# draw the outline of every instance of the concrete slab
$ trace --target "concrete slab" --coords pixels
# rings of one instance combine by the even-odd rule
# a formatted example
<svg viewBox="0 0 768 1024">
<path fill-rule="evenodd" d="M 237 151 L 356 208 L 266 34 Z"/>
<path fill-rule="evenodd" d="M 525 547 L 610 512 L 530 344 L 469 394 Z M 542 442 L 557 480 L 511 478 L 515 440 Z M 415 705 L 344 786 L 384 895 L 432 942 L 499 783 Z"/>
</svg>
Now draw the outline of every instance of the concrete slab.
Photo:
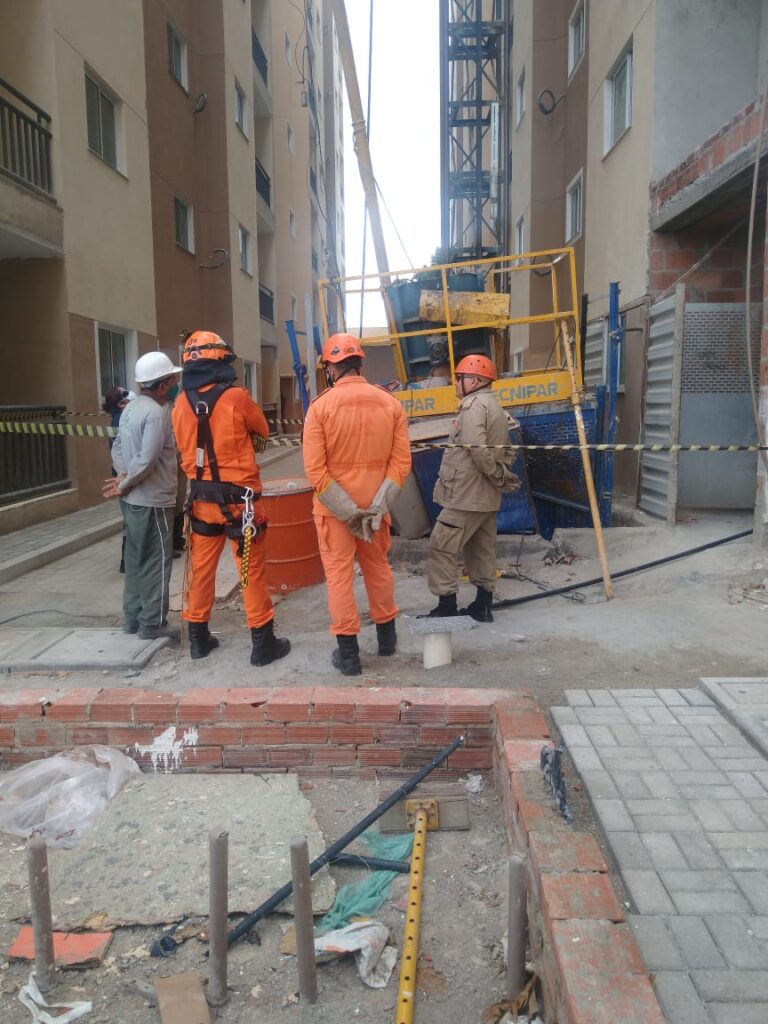
<svg viewBox="0 0 768 1024">
<path fill-rule="evenodd" d="M 37 671 L 41 672 L 99 670 L 127 670 L 144 668 L 155 654 L 169 643 L 168 639 L 144 640 L 137 636 L 124 634 L 121 630 L 90 628 L 73 629 L 65 627 L 49 627 L 33 630 L 3 630 L 0 636 L 0 671 Z"/>
<path fill-rule="evenodd" d="M 49 850 L 49 864 L 54 926 L 62 930 L 86 927 L 89 920 L 98 919 L 100 928 L 141 924 L 159 924 L 208 914 L 208 832 L 212 827 L 229 830 L 229 912 L 250 912 L 291 878 L 289 842 L 294 835 L 307 835 L 311 860 L 327 847 L 313 809 L 293 775 L 243 776 L 205 775 L 143 776 L 133 781 L 115 798 L 94 827 L 73 850 Z M 335 883 L 326 868 L 312 882 L 313 907 L 317 913 L 331 908 L 335 897 Z M 27 893 L 15 901 L 13 917 L 28 916 Z M 293 906 L 288 900 L 281 909 L 287 913 Z"/>
<path fill-rule="evenodd" d="M 768 677 L 743 678 L 732 677 L 724 678 L 701 678 L 700 683 L 701 689 L 709 696 L 726 716 L 763 755 L 768 757 Z"/>
</svg>

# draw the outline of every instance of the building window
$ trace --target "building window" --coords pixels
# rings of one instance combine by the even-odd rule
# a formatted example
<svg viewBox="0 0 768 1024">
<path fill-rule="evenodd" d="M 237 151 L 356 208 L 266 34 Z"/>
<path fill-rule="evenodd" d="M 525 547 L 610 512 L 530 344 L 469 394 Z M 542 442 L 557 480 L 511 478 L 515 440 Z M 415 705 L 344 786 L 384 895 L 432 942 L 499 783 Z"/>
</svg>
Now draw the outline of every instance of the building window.
<svg viewBox="0 0 768 1024">
<path fill-rule="evenodd" d="M 245 93 L 237 82 L 235 84 L 235 122 L 243 134 L 247 137 L 246 122 L 246 113 L 247 103 Z"/>
<path fill-rule="evenodd" d="M 239 246 L 240 266 L 243 271 L 250 275 L 252 274 L 251 257 L 251 236 L 249 231 L 240 224 L 238 229 L 239 239 Z"/>
<path fill-rule="evenodd" d="M 514 373 L 518 374 L 523 371 L 523 351 L 518 349 L 513 355 L 513 366 L 512 368 Z"/>
<path fill-rule="evenodd" d="M 580 236 L 582 228 L 582 217 L 583 173 L 581 169 L 568 187 L 566 194 L 566 214 L 565 237 L 566 243 L 570 243 Z"/>
<path fill-rule="evenodd" d="M 288 148 L 291 153 L 295 152 L 295 138 L 293 129 L 290 123 L 291 122 L 287 122 L 287 142 Z"/>
<path fill-rule="evenodd" d="M 284 53 L 286 62 L 290 67 L 293 63 L 292 50 L 292 46 L 290 38 L 286 32 L 284 36 Z"/>
<path fill-rule="evenodd" d="M 117 116 L 116 103 L 90 75 L 85 74 L 88 145 L 90 149 L 112 167 L 117 170 Z"/>
<path fill-rule="evenodd" d="M 128 346 L 126 333 L 118 330 L 99 326 L 97 336 L 99 375 L 100 392 L 102 399 L 110 388 L 118 386 L 129 388 L 128 377 Z"/>
<path fill-rule="evenodd" d="M 583 54 L 585 47 L 585 7 L 584 0 L 579 0 L 574 9 L 569 20 L 568 47 L 568 71 L 569 77 L 576 68 Z"/>
<path fill-rule="evenodd" d="M 604 112 L 605 140 L 604 153 L 608 153 L 631 126 L 632 100 L 632 48 L 631 43 L 619 59 L 605 81 L 605 99 Z"/>
<path fill-rule="evenodd" d="M 515 228 L 515 252 L 520 253 L 524 252 L 525 246 L 525 218 L 523 214 L 516 223 Z"/>
<path fill-rule="evenodd" d="M 187 46 L 182 37 L 169 22 L 167 28 L 168 58 L 170 72 L 176 80 L 186 91 L 188 86 Z"/>
<path fill-rule="evenodd" d="M 176 243 L 190 253 L 194 253 L 194 241 L 193 212 L 192 207 L 179 197 L 175 195 L 174 200 L 175 230 L 175 237 Z"/>
<path fill-rule="evenodd" d="M 519 125 L 525 113 L 526 108 L 525 103 L 525 68 L 524 66 L 517 81 L 516 90 L 516 125 Z"/>
<path fill-rule="evenodd" d="M 293 209 L 289 209 L 289 228 L 290 234 L 293 239 L 296 239 L 296 217 L 295 213 Z"/>
</svg>

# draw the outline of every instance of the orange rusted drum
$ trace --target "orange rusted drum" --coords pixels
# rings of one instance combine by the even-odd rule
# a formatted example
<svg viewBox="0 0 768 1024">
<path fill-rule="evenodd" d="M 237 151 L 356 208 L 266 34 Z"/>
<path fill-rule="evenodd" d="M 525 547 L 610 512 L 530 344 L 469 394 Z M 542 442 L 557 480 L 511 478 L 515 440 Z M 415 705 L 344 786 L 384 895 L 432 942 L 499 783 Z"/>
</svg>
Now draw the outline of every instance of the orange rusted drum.
<svg viewBox="0 0 768 1024">
<path fill-rule="evenodd" d="M 268 526 L 265 536 L 265 564 L 267 586 L 270 593 L 284 593 L 323 582 L 324 576 L 312 510 L 313 490 L 306 477 L 262 481 L 261 510 L 268 516 Z"/>
</svg>

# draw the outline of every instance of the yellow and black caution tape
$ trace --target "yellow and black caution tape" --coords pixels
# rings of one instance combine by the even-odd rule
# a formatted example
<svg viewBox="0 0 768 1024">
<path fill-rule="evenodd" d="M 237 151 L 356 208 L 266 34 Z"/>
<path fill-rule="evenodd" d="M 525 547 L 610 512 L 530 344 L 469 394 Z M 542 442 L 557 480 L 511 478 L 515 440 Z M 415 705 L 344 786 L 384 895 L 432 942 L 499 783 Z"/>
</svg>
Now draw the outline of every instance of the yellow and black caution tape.
<svg viewBox="0 0 768 1024">
<path fill-rule="evenodd" d="M 413 442 L 410 447 L 415 450 L 444 449 L 483 449 L 534 452 L 578 452 L 584 450 L 594 452 L 668 453 L 687 452 L 715 453 L 720 452 L 751 452 L 768 451 L 768 445 L 742 444 L 719 445 L 715 444 L 597 443 L 583 445 L 575 444 L 500 444 L 496 445 L 462 444 L 447 442 Z M 31 434 L 42 434 L 59 436 L 111 438 L 117 435 L 119 429 L 107 426 L 72 424 L 59 422 L 0 420 L 0 433 Z M 276 435 L 265 440 L 265 447 L 302 447 L 300 438 Z"/>
</svg>

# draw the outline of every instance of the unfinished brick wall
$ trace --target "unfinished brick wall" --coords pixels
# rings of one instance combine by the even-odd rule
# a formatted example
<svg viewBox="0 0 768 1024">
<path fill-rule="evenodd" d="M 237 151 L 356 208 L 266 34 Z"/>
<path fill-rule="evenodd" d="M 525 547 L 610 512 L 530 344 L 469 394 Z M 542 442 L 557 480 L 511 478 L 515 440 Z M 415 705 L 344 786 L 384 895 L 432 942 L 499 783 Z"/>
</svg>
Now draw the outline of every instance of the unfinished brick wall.
<svg viewBox="0 0 768 1024">
<path fill-rule="evenodd" d="M 568 1024 L 665 1024 L 648 975 L 615 895 L 605 862 L 594 838 L 564 825 L 546 792 L 539 767 L 541 748 L 550 741 L 546 721 L 530 693 L 501 690 L 338 687 L 265 689 L 196 689 L 180 694 L 124 689 L 19 692 L 0 695 L 0 767 L 11 767 L 78 744 L 107 743 L 127 751 L 151 771 L 155 752 L 155 767 L 208 772 L 292 772 L 309 777 L 365 776 L 408 777 L 462 732 L 468 740 L 434 777 L 455 777 L 467 771 L 493 771 L 512 850 L 527 852 L 529 872 L 528 917 L 532 953 L 541 977 L 547 1020 Z M 178 743 L 178 761 L 157 759 L 157 739 L 170 731 Z"/>
</svg>

